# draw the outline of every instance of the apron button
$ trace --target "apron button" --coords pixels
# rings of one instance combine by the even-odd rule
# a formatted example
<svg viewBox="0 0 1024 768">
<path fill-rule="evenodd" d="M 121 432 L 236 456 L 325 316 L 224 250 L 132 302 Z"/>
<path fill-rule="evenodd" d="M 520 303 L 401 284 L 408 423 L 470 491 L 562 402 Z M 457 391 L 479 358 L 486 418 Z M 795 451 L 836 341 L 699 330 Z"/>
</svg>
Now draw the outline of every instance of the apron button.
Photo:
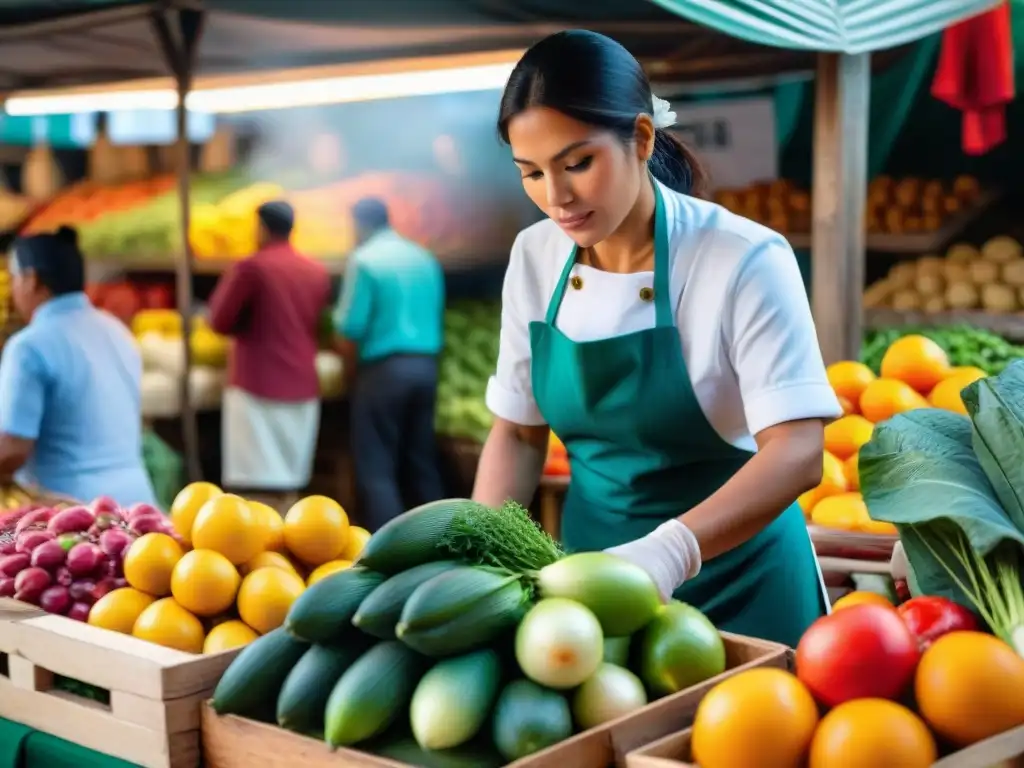
<svg viewBox="0 0 1024 768">
<path fill-rule="evenodd" d="M 642 301 L 649 302 L 653 300 L 654 296 L 654 290 L 649 287 L 642 287 L 639 291 L 639 296 Z"/>
<path fill-rule="evenodd" d="M 570 278 L 570 284 L 574 290 L 578 290 L 582 289 L 583 285 L 583 281 L 581 277 L 575 275 Z"/>
</svg>

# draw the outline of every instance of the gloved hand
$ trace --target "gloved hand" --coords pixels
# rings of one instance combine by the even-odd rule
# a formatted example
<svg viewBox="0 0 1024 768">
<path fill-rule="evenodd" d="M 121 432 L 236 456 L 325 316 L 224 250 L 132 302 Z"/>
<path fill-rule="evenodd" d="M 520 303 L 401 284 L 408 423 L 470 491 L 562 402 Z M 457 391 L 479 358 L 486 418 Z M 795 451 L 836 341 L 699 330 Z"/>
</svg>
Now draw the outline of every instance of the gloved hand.
<svg viewBox="0 0 1024 768">
<path fill-rule="evenodd" d="M 605 550 L 642 568 L 651 576 L 663 600 L 668 601 L 675 590 L 685 582 L 698 574 L 701 567 L 701 558 L 699 545 L 695 536 L 683 523 L 674 519 L 662 524 L 649 534 L 637 540 Z"/>
</svg>

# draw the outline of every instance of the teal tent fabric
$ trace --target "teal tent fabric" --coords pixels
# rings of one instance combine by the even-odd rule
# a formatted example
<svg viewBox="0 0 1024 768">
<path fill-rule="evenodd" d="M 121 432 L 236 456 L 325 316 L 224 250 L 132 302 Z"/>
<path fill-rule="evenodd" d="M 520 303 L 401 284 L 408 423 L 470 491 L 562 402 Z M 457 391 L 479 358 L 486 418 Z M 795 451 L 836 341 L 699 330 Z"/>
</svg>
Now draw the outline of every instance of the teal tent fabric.
<svg viewBox="0 0 1024 768">
<path fill-rule="evenodd" d="M 650 0 L 674 14 L 733 37 L 764 45 L 783 48 L 852 53 L 862 53 L 896 47 L 938 32 L 954 23 L 996 6 L 1000 0 Z"/>
</svg>

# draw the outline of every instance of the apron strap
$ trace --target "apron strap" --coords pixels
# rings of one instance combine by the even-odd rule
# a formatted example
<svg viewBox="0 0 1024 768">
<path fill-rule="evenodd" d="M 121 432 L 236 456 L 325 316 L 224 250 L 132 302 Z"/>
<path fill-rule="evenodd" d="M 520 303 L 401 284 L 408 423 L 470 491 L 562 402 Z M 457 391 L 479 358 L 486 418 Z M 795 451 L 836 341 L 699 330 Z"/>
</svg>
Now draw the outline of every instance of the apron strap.
<svg viewBox="0 0 1024 768">
<path fill-rule="evenodd" d="M 670 290 L 670 280 L 671 264 L 667 220 L 664 199 L 657 182 L 651 174 L 651 181 L 655 195 L 654 270 L 654 297 L 656 316 L 656 327 L 674 327 L 674 323 Z"/>
<path fill-rule="evenodd" d="M 560 304 L 564 296 L 566 288 L 572 269 L 576 262 L 578 253 L 578 246 L 574 245 L 564 266 L 558 282 L 548 306 L 545 321 L 549 326 L 554 326 Z"/>
</svg>

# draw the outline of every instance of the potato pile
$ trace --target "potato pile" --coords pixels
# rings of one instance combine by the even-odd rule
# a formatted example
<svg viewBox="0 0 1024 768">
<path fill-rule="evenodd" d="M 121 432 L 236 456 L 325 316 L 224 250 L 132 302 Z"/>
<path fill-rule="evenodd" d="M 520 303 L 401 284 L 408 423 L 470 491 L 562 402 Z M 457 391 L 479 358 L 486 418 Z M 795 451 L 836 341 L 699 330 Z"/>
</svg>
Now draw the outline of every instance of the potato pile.
<svg viewBox="0 0 1024 768">
<path fill-rule="evenodd" d="M 952 216 L 976 204 L 981 195 L 981 188 L 977 179 L 970 176 L 960 176 L 951 184 L 911 177 L 898 180 L 888 176 L 878 176 L 868 186 L 866 225 L 868 234 L 911 234 L 937 231 Z M 808 234 L 811 227 L 811 198 L 808 192 L 800 189 L 793 181 L 783 180 L 757 183 L 745 189 L 720 189 L 715 192 L 713 200 L 732 212 L 761 223 L 783 234 Z"/>
<path fill-rule="evenodd" d="M 865 308 L 885 308 L 901 311 L 921 311 L 931 314 L 949 311 L 979 310 L 995 314 L 1015 313 L 1024 308 L 1024 249 L 1019 242 L 1008 236 L 998 236 L 989 240 L 980 248 L 964 243 L 952 245 L 944 257 L 930 255 L 894 265 L 885 277 L 866 288 L 863 299 Z"/>
</svg>

